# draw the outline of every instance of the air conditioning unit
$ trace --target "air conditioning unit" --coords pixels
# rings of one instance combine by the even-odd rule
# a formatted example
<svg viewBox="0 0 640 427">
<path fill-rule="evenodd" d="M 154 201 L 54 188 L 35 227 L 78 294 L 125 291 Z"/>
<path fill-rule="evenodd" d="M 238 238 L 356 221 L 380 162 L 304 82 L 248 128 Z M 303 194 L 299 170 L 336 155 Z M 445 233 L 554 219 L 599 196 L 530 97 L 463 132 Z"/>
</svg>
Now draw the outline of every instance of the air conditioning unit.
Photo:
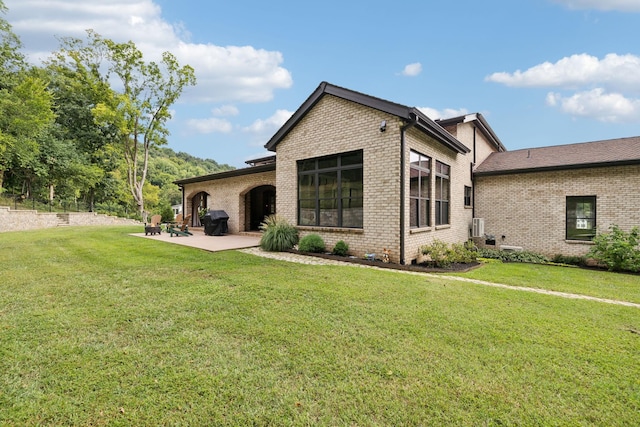
<svg viewBox="0 0 640 427">
<path fill-rule="evenodd" d="M 476 238 L 477 237 L 484 237 L 485 233 L 484 232 L 484 218 L 473 218 L 472 227 L 472 237 Z"/>
</svg>

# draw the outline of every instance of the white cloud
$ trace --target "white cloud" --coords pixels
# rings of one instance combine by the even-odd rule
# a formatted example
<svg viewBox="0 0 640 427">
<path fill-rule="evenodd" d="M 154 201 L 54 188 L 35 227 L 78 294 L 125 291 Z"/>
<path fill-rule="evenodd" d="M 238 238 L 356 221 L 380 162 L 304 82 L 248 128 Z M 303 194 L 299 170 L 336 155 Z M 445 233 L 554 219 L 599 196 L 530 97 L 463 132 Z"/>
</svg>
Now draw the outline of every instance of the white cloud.
<svg viewBox="0 0 640 427">
<path fill-rule="evenodd" d="M 586 54 L 578 54 L 563 58 L 554 63 L 546 62 L 530 68 L 525 71 L 518 70 L 512 73 L 502 72 L 494 73 L 486 77 L 486 81 L 500 83 L 514 87 L 577 87 L 585 85 L 602 85 L 612 89 L 640 91 L 640 57 L 631 54 L 619 55 L 611 53 L 607 55 L 602 59 Z"/>
<path fill-rule="evenodd" d="M 619 123 L 640 122 L 640 100 L 636 98 L 640 92 L 640 57 L 631 54 L 619 55 L 611 53 L 601 59 L 587 54 L 581 54 L 563 58 L 555 63 L 545 62 L 523 71 L 519 70 L 512 73 L 500 72 L 486 77 L 486 81 L 499 83 L 512 87 L 551 87 L 565 89 L 573 94 L 549 93 L 546 98 L 547 105 L 558 108 L 563 112 L 572 116 L 592 118 L 602 122 Z"/>
<path fill-rule="evenodd" d="M 565 97 L 558 93 L 550 92 L 547 96 L 547 104 L 554 107 L 558 107 L 565 113 L 575 116 L 594 118 L 599 121 L 613 123 L 635 123 L 640 122 L 640 99 L 630 99 L 618 93 L 607 93 L 601 88 L 597 88 L 592 90 L 576 93 L 569 97 Z"/>
<path fill-rule="evenodd" d="M 439 110 L 428 107 L 416 107 L 431 119 L 433 120 L 450 118 L 452 117 L 456 117 L 468 114 L 468 110 L 463 108 L 459 109 L 452 109 L 448 108 L 443 110 Z"/>
<path fill-rule="evenodd" d="M 591 9 L 609 11 L 636 12 L 640 12 L 640 2 L 637 0 L 553 0 L 557 3 L 562 4 L 571 9 Z"/>
<path fill-rule="evenodd" d="M 230 133 L 233 129 L 233 125 L 227 120 L 214 117 L 203 119 L 191 119 L 187 121 L 187 128 L 191 131 L 202 134 L 221 133 Z"/>
<path fill-rule="evenodd" d="M 265 144 L 272 135 L 292 116 L 293 112 L 286 110 L 277 110 L 273 115 L 266 119 L 259 119 L 255 121 L 250 125 L 242 129 L 245 132 L 252 134 L 252 141 L 251 145 L 256 146 Z"/>
<path fill-rule="evenodd" d="M 402 75 L 411 77 L 419 75 L 422 71 L 422 67 L 421 63 L 417 62 L 406 65 L 401 73 Z"/>
<path fill-rule="evenodd" d="M 55 37 L 84 37 L 86 29 L 92 29 L 103 36 L 118 42 L 133 41 L 144 54 L 146 60 L 157 60 L 164 51 L 171 51 L 182 65 L 191 65 L 194 69 L 198 80 L 197 87 L 186 89 L 181 101 L 204 102 L 264 102 L 272 99 L 274 90 L 292 86 L 291 73 L 281 66 L 283 58 L 280 52 L 261 49 L 250 46 L 219 46 L 212 44 L 191 44 L 182 23 L 171 24 L 161 16 L 161 8 L 151 0 L 102 0 L 98 2 L 88 2 L 84 0 L 4 0 L 9 10 L 6 18 L 13 26 L 14 32 L 20 36 L 30 58 L 35 61 L 46 59 L 48 53 L 58 48 L 59 44 Z"/>
<path fill-rule="evenodd" d="M 238 108 L 232 105 L 223 105 L 223 106 L 212 109 L 212 115 L 217 116 L 236 116 L 240 113 L 239 112 Z"/>
<path fill-rule="evenodd" d="M 273 133 L 279 129 L 291 116 L 293 112 L 285 110 L 277 110 L 272 116 L 264 120 L 260 119 L 257 120 L 249 126 L 244 128 L 243 130 L 250 133 L 258 134 Z"/>
</svg>

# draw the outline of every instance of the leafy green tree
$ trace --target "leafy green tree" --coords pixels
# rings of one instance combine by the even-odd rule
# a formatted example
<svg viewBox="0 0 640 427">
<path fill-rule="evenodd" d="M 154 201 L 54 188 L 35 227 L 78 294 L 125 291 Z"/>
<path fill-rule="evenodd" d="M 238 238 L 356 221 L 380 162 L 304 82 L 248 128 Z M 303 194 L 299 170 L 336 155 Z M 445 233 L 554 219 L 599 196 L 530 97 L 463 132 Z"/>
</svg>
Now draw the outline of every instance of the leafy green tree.
<svg viewBox="0 0 640 427">
<path fill-rule="evenodd" d="M 119 79 L 120 89 L 112 91 L 109 97 L 95 106 L 93 113 L 96 121 L 110 131 L 113 142 L 120 148 L 127 166 L 127 184 L 140 215 L 145 219 L 144 191 L 148 170 L 150 149 L 155 146 L 165 144 L 168 133 L 166 123 L 171 117 L 170 106 L 176 102 L 185 87 L 196 83 L 194 69 L 189 66 L 180 66 L 175 57 L 169 52 L 163 53 L 160 63 L 144 61 L 142 52 L 130 41 L 126 43 L 117 43 L 89 30 L 87 42 L 72 38 L 64 39 L 59 55 L 66 56 L 73 61 L 77 69 L 86 69 L 99 74 L 102 82 L 108 82 L 115 78 Z M 102 58 L 107 63 L 101 64 Z"/>
<path fill-rule="evenodd" d="M 0 89 L 0 189 L 3 183 L 5 171 L 9 168 L 33 168 L 39 151 L 39 145 L 37 141 L 53 122 L 54 116 L 52 109 L 53 100 L 51 93 L 47 91 L 46 83 L 42 80 L 22 72 L 23 76 L 22 81 L 12 88 L 6 88 Z"/>
<path fill-rule="evenodd" d="M 20 52 L 21 43 L 11 26 L 4 18 L 0 18 L 0 192 L 2 192 L 5 173 L 8 169 L 14 166 L 25 168 L 32 164 L 37 154 L 38 145 L 36 140 L 51 124 L 54 116 L 51 108 L 53 101 L 51 94 L 47 91 L 45 82 L 33 73 L 28 72 L 26 63 L 23 56 Z M 0 13 L 5 13 L 7 9 L 2 1 L 0 0 Z"/>
</svg>

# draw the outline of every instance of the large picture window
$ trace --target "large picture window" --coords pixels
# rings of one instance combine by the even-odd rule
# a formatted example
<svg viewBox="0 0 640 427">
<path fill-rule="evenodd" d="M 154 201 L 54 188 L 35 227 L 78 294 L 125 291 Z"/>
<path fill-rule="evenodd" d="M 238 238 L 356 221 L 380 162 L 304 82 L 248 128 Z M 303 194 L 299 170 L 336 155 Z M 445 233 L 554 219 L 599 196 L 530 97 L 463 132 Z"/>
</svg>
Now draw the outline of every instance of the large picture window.
<svg viewBox="0 0 640 427">
<path fill-rule="evenodd" d="M 436 161 L 435 180 L 435 217 L 436 225 L 442 225 L 449 224 L 450 198 L 450 167 L 443 163 Z"/>
<path fill-rule="evenodd" d="M 580 240 L 591 241 L 595 237 L 596 231 L 596 196 L 568 196 L 566 199 L 566 240 Z"/>
<path fill-rule="evenodd" d="M 363 224 L 363 151 L 358 151 L 326 157 L 298 161 L 298 225 L 355 228 L 362 228 Z"/>
<path fill-rule="evenodd" d="M 430 195 L 431 187 L 430 183 L 431 175 L 431 158 L 411 150 L 410 155 L 410 227 L 425 227 L 430 225 Z"/>
</svg>

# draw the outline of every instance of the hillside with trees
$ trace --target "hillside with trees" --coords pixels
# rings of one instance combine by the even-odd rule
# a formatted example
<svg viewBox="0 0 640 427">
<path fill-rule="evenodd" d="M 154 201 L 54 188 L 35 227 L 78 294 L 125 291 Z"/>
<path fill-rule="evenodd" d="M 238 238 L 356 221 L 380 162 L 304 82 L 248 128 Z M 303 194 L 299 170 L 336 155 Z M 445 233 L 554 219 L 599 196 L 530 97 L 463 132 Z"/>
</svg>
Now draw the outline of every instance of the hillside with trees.
<svg viewBox="0 0 640 427">
<path fill-rule="evenodd" d="M 171 117 L 170 108 L 179 98 L 184 88 L 196 84 L 194 69 L 187 65 L 180 65 L 170 52 L 165 52 L 160 62 L 147 62 L 133 42 L 117 43 L 87 29 L 87 39 L 62 38 L 59 49 L 41 66 L 30 65 L 21 53 L 22 43 L 6 20 L 0 17 L 0 204 L 50 210 L 89 210 L 129 216 L 145 220 L 148 213 L 166 212 L 172 204 L 182 203 L 178 187 L 172 182 L 178 179 L 232 169 L 213 160 L 198 158 L 166 147 L 169 134 L 165 124 Z M 0 9 L 6 13 L 5 4 L 0 0 Z"/>
</svg>

